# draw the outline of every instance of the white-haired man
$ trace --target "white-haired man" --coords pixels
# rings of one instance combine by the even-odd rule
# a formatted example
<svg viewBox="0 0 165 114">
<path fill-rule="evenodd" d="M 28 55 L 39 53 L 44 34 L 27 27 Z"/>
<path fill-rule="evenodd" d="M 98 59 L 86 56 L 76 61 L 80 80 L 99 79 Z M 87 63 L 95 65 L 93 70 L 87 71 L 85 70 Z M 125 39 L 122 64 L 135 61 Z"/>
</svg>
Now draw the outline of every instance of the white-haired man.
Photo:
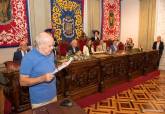
<svg viewBox="0 0 165 114">
<path fill-rule="evenodd" d="M 54 40 L 52 37 L 52 36 L 45 32 L 41 33 L 36 37 L 36 47 L 31 50 L 30 52 L 25 55 L 21 63 L 20 72 L 20 85 L 23 86 L 30 86 L 29 88 L 30 98 L 32 106 L 32 108 L 36 108 L 50 103 L 56 101 L 57 101 L 56 82 L 54 81 L 56 81 L 54 77 L 51 73 L 52 72 L 56 69 L 54 62 L 54 56 L 52 52 L 52 51 L 54 44 Z"/>
</svg>

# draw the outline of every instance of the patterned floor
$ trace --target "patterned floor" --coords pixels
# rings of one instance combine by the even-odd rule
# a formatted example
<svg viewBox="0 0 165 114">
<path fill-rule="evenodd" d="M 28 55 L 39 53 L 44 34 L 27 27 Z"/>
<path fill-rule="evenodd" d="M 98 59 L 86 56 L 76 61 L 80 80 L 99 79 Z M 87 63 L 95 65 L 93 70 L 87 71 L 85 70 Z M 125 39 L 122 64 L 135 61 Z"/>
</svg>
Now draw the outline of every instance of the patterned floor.
<svg viewBox="0 0 165 114">
<path fill-rule="evenodd" d="M 147 81 L 146 82 L 122 92 L 116 95 L 101 101 L 95 104 L 85 108 L 85 110 L 87 113 L 88 114 L 165 114 L 165 71 L 161 71 L 160 77 Z"/>
</svg>

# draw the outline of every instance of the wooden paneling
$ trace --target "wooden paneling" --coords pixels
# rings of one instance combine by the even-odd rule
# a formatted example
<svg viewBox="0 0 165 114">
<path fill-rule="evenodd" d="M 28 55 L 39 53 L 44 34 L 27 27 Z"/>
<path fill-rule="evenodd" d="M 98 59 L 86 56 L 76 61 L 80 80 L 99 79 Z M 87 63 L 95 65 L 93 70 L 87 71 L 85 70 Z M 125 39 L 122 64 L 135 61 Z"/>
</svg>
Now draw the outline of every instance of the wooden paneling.
<svg viewBox="0 0 165 114">
<path fill-rule="evenodd" d="M 147 51 L 145 52 L 121 52 L 116 54 L 112 54 L 110 55 L 107 53 L 95 55 L 93 55 L 90 59 L 78 61 L 75 61 L 72 63 L 66 68 L 57 73 L 56 77 L 57 81 L 57 87 L 58 99 L 62 99 L 66 97 L 76 100 L 81 98 L 92 94 L 98 92 L 100 92 L 106 88 L 112 87 L 115 84 L 128 81 L 132 79 L 145 73 L 147 73 L 157 69 L 158 52 L 156 51 Z M 13 107 L 14 111 L 18 112 L 29 109 L 30 107 L 30 102 L 29 98 L 28 89 L 27 87 L 20 87 L 19 82 L 19 72 L 14 71 L 16 72 L 3 72 L 4 76 L 10 80 L 9 84 L 7 86 L 9 91 L 8 92 L 9 97 L 12 102 Z"/>
</svg>

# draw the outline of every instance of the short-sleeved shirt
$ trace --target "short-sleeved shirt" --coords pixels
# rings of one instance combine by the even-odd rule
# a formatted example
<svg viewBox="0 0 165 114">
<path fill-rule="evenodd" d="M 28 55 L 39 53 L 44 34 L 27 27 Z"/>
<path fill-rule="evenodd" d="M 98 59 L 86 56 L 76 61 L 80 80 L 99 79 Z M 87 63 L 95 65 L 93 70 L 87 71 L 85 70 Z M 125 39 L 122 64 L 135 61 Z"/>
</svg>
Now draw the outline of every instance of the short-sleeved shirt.
<svg viewBox="0 0 165 114">
<path fill-rule="evenodd" d="M 47 56 L 40 54 L 35 48 L 30 51 L 30 52 L 25 55 L 21 63 L 20 72 L 20 74 L 24 75 L 28 75 L 30 78 L 34 78 L 38 77 L 47 73 L 50 73 L 54 71 L 55 70 L 54 57 L 54 56 L 51 52 L 51 54 Z M 32 104 L 36 104 L 46 102 L 52 99 L 57 95 L 56 90 L 56 81 L 54 78 L 53 80 L 49 82 L 45 82 L 30 86 L 29 89 L 30 96 L 31 102 Z"/>
</svg>

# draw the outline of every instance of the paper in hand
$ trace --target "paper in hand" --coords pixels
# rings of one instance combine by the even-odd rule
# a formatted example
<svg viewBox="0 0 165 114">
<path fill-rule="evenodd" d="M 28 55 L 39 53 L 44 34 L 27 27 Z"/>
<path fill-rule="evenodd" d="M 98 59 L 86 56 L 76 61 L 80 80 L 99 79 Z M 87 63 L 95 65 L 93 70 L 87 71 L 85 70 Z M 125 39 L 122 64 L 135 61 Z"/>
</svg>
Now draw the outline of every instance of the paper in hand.
<svg viewBox="0 0 165 114">
<path fill-rule="evenodd" d="M 66 62 L 61 65 L 51 73 L 53 75 L 64 68 L 68 66 L 74 59 L 72 57 L 69 59 L 70 60 Z"/>
</svg>

